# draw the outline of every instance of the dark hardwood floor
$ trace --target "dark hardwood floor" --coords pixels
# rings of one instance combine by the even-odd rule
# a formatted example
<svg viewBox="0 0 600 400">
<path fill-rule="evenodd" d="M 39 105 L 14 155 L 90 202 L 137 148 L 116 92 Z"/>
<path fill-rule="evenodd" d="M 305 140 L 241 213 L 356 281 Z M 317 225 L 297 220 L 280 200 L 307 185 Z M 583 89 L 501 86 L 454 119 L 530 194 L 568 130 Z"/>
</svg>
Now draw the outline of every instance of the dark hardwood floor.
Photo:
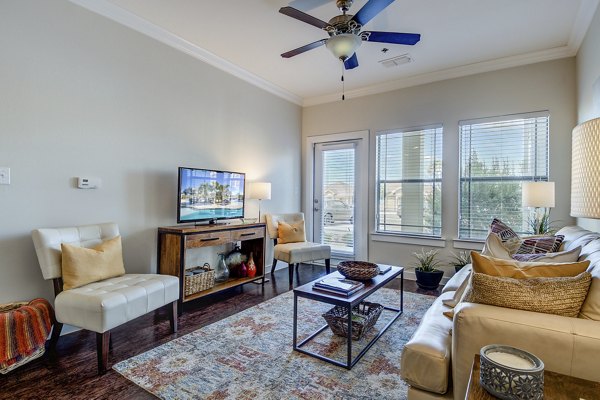
<svg viewBox="0 0 600 400">
<path fill-rule="evenodd" d="M 88 331 L 78 331 L 61 337 L 57 346 L 57 357 L 44 356 L 6 375 L 0 375 L 0 399 L 151 399 L 155 397 L 111 370 L 102 376 L 97 376 L 96 341 L 96 334 Z M 221 293 L 184 304 L 184 311 L 179 320 L 179 331 L 175 334 L 170 334 L 167 310 L 161 309 L 112 330 L 112 344 L 109 355 L 109 366 L 115 363 L 131 357 L 260 303 L 290 290 L 288 282 L 288 269 L 283 269 L 275 272 L 270 282 L 265 283 L 264 290 L 260 285 L 250 284 Z M 326 274 L 323 266 L 301 265 L 296 274 L 294 284 L 303 284 Z M 404 280 L 404 291 L 437 296 L 441 290 L 427 291 L 419 289 L 413 281 Z M 387 286 L 398 288 L 400 283 L 396 280 Z"/>
</svg>

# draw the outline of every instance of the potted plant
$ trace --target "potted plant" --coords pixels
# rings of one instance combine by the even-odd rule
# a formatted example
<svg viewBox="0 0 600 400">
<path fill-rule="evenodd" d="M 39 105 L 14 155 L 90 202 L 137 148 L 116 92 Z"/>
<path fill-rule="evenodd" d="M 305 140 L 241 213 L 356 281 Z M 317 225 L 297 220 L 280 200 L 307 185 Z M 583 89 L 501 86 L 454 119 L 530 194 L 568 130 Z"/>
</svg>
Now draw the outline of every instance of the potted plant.
<svg viewBox="0 0 600 400">
<path fill-rule="evenodd" d="M 454 266 L 456 273 L 466 265 L 471 263 L 471 256 L 469 251 L 463 250 L 457 253 L 456 255 L 453 251 L 452 254 L 452 260 L 450 263 L 450 265 Z"/>
<path fill-rule="evenodd" d="M 421 252 L 416 252 L 412 254 L 417 260 L 415 267 L 416 281 L 418 286 L 423 289 L 437 289 L 444 273 L 443 271 L 437 269 L 440 263 L 437 259 L 438 251 L 436 250 L 432 250 L 426 251 L 422 248 Z"/>
</svg>

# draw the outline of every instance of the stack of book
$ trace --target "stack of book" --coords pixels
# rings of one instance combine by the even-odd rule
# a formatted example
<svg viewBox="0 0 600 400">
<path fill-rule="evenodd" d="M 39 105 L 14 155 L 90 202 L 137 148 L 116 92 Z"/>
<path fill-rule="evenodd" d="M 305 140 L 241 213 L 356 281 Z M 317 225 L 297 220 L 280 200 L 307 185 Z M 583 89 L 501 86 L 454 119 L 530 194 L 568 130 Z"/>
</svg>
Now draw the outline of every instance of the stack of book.
<svg viewBox="0 0 600 400">
<path fill-rule="evenodd" d="M 342 278 L 333 278 L 325 278 L 313 284 L 313 289 L 323 291 L 334 294 L 349 296 L 355 293 L 364 287 L 364 283 L 356 281 Z"/>
</svg>

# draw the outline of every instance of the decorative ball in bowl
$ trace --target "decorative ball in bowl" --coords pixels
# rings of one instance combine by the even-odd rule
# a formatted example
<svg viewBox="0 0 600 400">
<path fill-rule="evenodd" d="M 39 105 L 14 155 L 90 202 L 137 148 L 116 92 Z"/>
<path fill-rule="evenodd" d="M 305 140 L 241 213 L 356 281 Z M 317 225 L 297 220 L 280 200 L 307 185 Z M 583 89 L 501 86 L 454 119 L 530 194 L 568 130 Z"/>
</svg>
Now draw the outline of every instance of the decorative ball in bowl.
<svg viewBox="0 0 600 400">
<path fill-rule="evenodd" d="M 379 274 L 379 268 L 377 264 L 361 261 L 341 261 L 337 266 L 337 270 L 345 277 L 349 279 L 358 280 L 369 280 L 373 278 Z"/>
</svg>

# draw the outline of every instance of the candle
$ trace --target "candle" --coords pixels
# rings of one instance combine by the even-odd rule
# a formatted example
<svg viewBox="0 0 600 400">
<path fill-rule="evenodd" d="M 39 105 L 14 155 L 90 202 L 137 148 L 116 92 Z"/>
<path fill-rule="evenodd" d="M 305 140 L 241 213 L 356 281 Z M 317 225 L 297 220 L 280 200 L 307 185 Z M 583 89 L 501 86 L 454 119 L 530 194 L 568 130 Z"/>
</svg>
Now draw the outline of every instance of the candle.
<svg viewBox="0 0 600 400">
<path fill-rule="evenodd" d="M 497 363 L 511 368 L 522 369 L 532 369 L 535 365 L 532 361 L 510 353 L 496 351 L 486 353 L 486 356 L 491 360 Z"/>
</svg>

